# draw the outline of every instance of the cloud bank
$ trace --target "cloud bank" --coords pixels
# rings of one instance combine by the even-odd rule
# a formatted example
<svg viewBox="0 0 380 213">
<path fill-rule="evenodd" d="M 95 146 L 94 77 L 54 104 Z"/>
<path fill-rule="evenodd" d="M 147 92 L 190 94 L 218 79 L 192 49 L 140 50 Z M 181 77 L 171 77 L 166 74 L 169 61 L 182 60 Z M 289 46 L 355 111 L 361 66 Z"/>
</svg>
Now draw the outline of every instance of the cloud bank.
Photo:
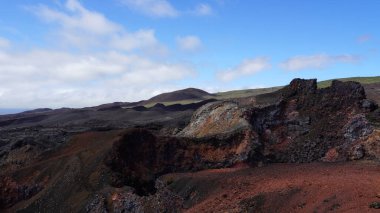
<svg viewBox="0 0 380 213">
<path fill-rule="evenodd" d="M 0 38 L 0 107 L 13 108 L 62 107 L 81 107 L 117 101 L 135 101 L 150 97 L 160 91 L 178 89 L 178 84 L 181 80 L 190 78 L 196 73 L 191 65 L 163 60 L 146 53 L 155 51 L 162 55 L 166 48 L 157 38 L 153 29 L 140 29 L 132 32 L 126 30 L 123 26 L 108 19 L 103 14 L 89 10 L 77 0 L 69 0 L 58 10 L 42 5 L 30 7 L 31 11 L 42 20 L 47 23 L 53 25 L 53 30 L 50 36 L 52 40 L 60 39 L 71 49 L 55 47 L 47 49 L 41 48 L 35 48 L 21 52 L 14 51 L 11 44 L 8 40 Z"/>
<path fill-rule="evenodd" d="M 232 80 L 246 76 L 250 76 L 262 71 L 266 70 L 271 68 L 271 66 L 269 58 L 265 57 L 259 57 L 257 58 L 247 59 L 235 67 L 227 70 L 221 71 L 217 74 L 218 78 L 223 81 L 232 81 Z"/>
<path fill-rule="evenodd" d="M 196 36 L 192 35 L 187 35 L 189 36 L 178 37 L 176 41 L 178 46 L 180 50 L 191 52 L 199 50 L 202 46 L 202 43 L 200 39 Z"/>
<path fill-rule="evenodd" d="M 169 1 L 165 0 L 122 0 L 122 2 L 130 8 L 137 11 L 149 16 L 158 17 L 176 17 L 179 15 L 179 11 L 172 6 Z"/>
<path fill-rule="evenodd" d="M 211 6 L 205 3 L 201 3 L 195 6 L 195 8 L 186 11 L 182 11 L 176 8 L 167 0 L 119 0 L 129 8 L 144 15 L 157 18 L 173 18 L 188 14 L 192 15 L 201 16 L 208 16 L 213 14 L 213 10 Z"/>
<path fill-rule="evenodd" d="M 347 54 L 343 55 L 332 55 L 322 54 L 318 54 L 316 55 L 300 56 L 296 56 L 288 59 L 281 63 L 280 67 L 288 71 L 295 71 L 312 69 L 316 69 L 318 70 L 327 68 L 338 63 L 356 63 L 360 61 L 361 59 L 359 56 Z"/>
</svg>

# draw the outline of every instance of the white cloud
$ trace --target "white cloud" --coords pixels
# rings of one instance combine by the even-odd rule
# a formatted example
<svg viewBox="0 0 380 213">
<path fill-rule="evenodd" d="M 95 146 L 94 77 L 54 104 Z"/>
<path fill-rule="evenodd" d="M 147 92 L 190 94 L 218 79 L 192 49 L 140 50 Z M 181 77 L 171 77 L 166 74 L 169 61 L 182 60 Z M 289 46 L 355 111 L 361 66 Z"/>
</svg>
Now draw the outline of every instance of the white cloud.
<svg viewBox="0 0 380 213">
<path fill-rule="evenodd" d="M 173 87 L 173 83 L 192 76 L 194 72 L 192 68 L 188 66 L 180 64 L 159 62 L 135 55 L 129 55 L 118 52 L 110 52 L 95 54 L 72 54 L 64 52 L 42 50 L 30 51 L 32 52 L 20 53 L 0 52 L 0 84 L 1 86 L 0 107 L 16 107 L 20 108 L 47 107 L 60 107 L 64 106 L 77 107 L 89 106 L 104 103 L 118 101 L 135 101 L 152 96 L 157 87 L 164 89 L 167 87 Z"/>
<path fill-rule="evenodd" d="M 269 58 L 265 57 L 257 57 L 259 58 L 247 59 L 242 62 L 242 63 L 235 67 L 234 68 L 219 72 L 218 74 L 218 78 L 223 81 L 230 81 L 243 76 L 249 76 L 270 68 L 271 68 L 271 65 L 269 61 Z"/>
<path fill-rule="evenodd" d="M 104 15 L 95 11 L 91 11 L 87 9 L 76 0 L 68 0 L 65 5 L 64 11 L 55 10 L 43 5 L 33 8 L 33 13 L 34 13 L 48 23 L 54 23 L 58 24 L 58 29 L 53 34 L 56 38 L 52 40 L 59 40 L 76 48 L 80 47 L 83 48 L 92 47 L 110 48 L 128 51 L 138 50 L 140 49 L 151 52 L 164 53 L 165 46 L 161 45 L 155 35 L 155 31 L 151 29 L 141 29 L 134 32 L 127 32 L 124 27 L 107 19 Z M 160 52 L 156 50 L 163 50 Z"/>
<path fill-rule="evenodd" d="M 95 11 L 90 11 L 76 0 L 68 0 L 60 10 L 41 5 L 30 9 L 46 22 L 53 23 L 57 28 L 52 29 L 53 35 L 58 35 L 63 41 L 53 37 L 54 41 L 64 42 L 71 45 L 70 48 L 58 48 L 52 45 L 47 49 L 35 48 L 31 50 L 23 50 L 22 52 L 9 48 L 0 49 L 0 108 L 4 108 L 71 107 L 77 107 L 90 106 L 117 101 L 135 101 L 148 98 L 155 94 L 158 88 L 165 90 L 172 88 L 178 88 L 182 80 L 193 76 L 195 72 L 191 65 L 173 62 L 164 58 L 151 57 L 147 52 L 152 51 L 162 51 L 166 49 L 156 37 L 154 29 L 142 29 L 132 32 L 126 31 L 123 26 L 108 19 L 102 14 Z M 9 42 L 4 39 L 3 46 L 7 46 Z M 82 51 L 82 47 L 89 48 Z"/>
<path fill-rule="evenodd" d="M 158 43 L 154 30 L 139 30 L 139 31 L 132 33 L 121 35 L 115 35 L 115 36 L 112 40 L 112 47 L 127 50 L 131 50 L 146 47 L 153 46 L 157 44 Z"/>
<path fill-rule="evenodd" d="M 10 41 L 4 38 L 0 37 L 0 48 L 6 48 L 10 47 L 10 43 L 11 45 Z"/>
<path fill-rule="evenodd" d="M 308 69 L 324 69 L 332 65 L 339 63 L 355 63 L 361 60 L 359 56 L 351 55 L 345 54 L 347 55 L 335 55 L 317 54 L 319 55 L 300 56 L 296 56 L 288 59 L 280 64 L 280 67 L 286 70 L 291 71 L 296 71 Z"/>
<path fill-rule="evenodd" d="M 157 17 L 161 18 L 165 17 L 169 17 L 171 18 L 186 14 L 200 16 L 205 16 L 213 14 L 213 9 L 209 4 L 203 3 L 198 4 L 194 9 L 187 10 L 181 11 L 176 8 L 167 0 L 119 0 L 126 6 L 131 9 L 151 17 Z"/>
<path fill-rule="evenodd" d="M 197 6 L 193 12 L 195 15 L 202 16 L 212 15 L 213 13 L 213 11 L 210 5 L 203 3 L 198 5 Z"/>
<path fill-rule="evenodd" d="M 56 22 L 60 24 L 63 29 L 67 30 L 82 31 L 101 35 L 118 32 L 122 27 L 110 21 L 105 17 L 101 14 L 94 11 L 90 11 L 85 8 L 76 0 L 68 0 L 65 6 L 67 12 L 62 12 L 51 9 L 43 5 L 35 8 L 35 14 L 39 16 L 48 22 Z"/>
<path fill-rule="evenodd" d="M 179 15 L 179 11 L 172 6 L 169 1 L 165 0 L 121 0 L 122 2 L 130 8 L 137 11 L 149 16 L 158 17 L 176 17 Z"/>
<path fill-rule="evenodd" d="M 198 50 L 202 47 L 202 43 L 200 39 L 196 36 L 192 35 L 187 35 L 189 36 L 178 37 L 176 41 L 179 48 L 184 51 L 188 51 L 190 52 Z"/>
</svg>

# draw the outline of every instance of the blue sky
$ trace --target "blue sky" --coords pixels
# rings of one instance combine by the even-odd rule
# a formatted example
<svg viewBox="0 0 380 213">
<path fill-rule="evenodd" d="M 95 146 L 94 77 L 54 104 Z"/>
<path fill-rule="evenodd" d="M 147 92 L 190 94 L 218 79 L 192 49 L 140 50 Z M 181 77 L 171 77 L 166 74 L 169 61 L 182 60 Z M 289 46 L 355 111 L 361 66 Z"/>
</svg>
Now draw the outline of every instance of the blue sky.
<svg viewBox="0 0 380 213">
<path fill-rule="evenodd" d="M 380 1 L 374 0 L 321 0 L 317 1 L 293 0 L 286 1 L 274 0 L 189 0 L 185 1 L 163 0 L 115 0 L 101 1 L 79 0 L 16 0 L 0 2 L 0 108 L 81 107 L 117 101 L 135 101 L 148 98 L 159 93 L 190 87 L 197 87 L 212 92 L 248 88 L 267 87 L 287 84 L 294 77 L 326 79 L 357 76 L 378 76 L 380 37 Z"/>
</svg>

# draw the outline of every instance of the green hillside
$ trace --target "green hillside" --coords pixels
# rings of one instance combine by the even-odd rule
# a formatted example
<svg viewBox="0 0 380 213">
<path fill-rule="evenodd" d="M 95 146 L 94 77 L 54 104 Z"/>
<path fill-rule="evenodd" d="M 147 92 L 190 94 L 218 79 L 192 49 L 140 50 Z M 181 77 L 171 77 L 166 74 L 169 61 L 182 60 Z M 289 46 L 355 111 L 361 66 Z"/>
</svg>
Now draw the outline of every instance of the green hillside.
<svg viewBox="0 0 380 213">
<path fill-rule="evenodd" d="M 217 96 L 214 98 L 221 100 L 233 98 L 240 98 L 258 95 L 266 93 L 268 93 L 276 91 L 281 88 L 283 87 L 281 86 L 277 86 L 279 87 L 261 88 L 255 89 L 237 90 L 229 91 L 225 92 L 221 92 L 214 94 Z"/>
<path fill-rule="evenodd" d="M 376 83 L 380 83 L 380 76 L 375 76 L 377 77 L 356 77 L 344 78 L 338 79 L 338 80 L 346 82 L 347 81 L 354 81 L 358 82 L 362 84 L 369 84 Z M 318 87 L 323 88 L 327 87 L 331 85 L 332 80 L 328 80 L 324 81 L 318 82 Z"/>
</svg>

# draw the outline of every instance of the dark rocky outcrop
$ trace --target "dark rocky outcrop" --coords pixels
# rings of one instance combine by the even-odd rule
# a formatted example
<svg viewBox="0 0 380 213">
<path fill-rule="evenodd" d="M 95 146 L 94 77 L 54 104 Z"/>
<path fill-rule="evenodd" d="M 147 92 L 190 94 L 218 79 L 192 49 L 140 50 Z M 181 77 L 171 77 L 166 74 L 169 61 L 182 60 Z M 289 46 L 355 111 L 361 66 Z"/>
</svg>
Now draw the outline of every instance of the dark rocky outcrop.
<svg viewBox="0 0 380 213">
<path fill-rule="evenodd" d="M 73 133 L 61 128 L 43 128 L 39 126 L 31 128 L 18 128 L 4 131 L 0 131 L 0 167 L 3 171 L 7 167 L 12 168 L 16 168 L 28 165 L 38 159 L 42 154 L 54 149 L 58 146 L 67 142 L 71 137 Z"/>
<path fill-rule="evenodd" d="M 317 160 L 345 160 L 349 154 L 351 148 L 355 141 L 362 139 L 370 134 L 374 130 L 367 121 L 364 113 L 369 110 L 373 110 L 372 104 L 366 104 L 363 108 L 363 103 L 372 101 L 366 99 L 365 93 L 363 88 L 359 83 L 353 82 L 347 82 L 333 81 L 331 87 L 321 89 L 317 89 L 316 80 L 306 80 L 296 79 L 291 82 L 289 86 L 279 91 L 282 95 L 282 99 L 274 105 L 262 108 L 254 108 L 251 120 L 256 132 L 261 136 L 259 141 L 263 144 L 266 160 L 273 162 L 309 162 Z M 328 159 L 329 150 L 334 151 L 337 155 L 332 159 Z"/>
<path fill-rule="evenodd" d="M 9 177 L 0 177 L 0 210 L 11 206 L 20 201 L 29 199 L 30 198 L 42 190 L 44 186 L 43 182 L 39 183 L 35 183 L 28 181 L 18 182 L 13 179 Z"/>
<path fill-rule="evenodd" d="M 175 193 L 168 189 L 167 185 L 163 182 L 157 179 L 155 186 L 158 192 L 153 195 L 147 196 L 139 196 L 135 194 L 130 188 L 126 187 L 112 190 L 113 191 L 100 192 L 94 196 L 90 200 L 86 206 L 86 212 L 104 213 L 109 212 L 121 213 L 126 212 L 137 212 L 141 213 L 145 212 L 150 213 L 169 212 L 173 213 L 182 212 L 183 199 Z"/>
<path fill-rule="evenodd" d="M 106 161 L 112 170 L 116 172 L 114 184 L 135 186 L 140 194 L 155 192 L 154 181 L 159 175 L 172 172 L 202 170 L 200 169 L 228 167 L 238 163 L 283 162 L 310 162 L 318 160 L 331 161 L 362 158 L 365 154 L 364 147 L 358 144 L 372 133 L 373 129 L 365 117 L 365 112 L 373 110 L 375 105 L 370 101 L 366 99 L 363 87 L 359 83 L 333 81 L 331 87 L 318 90 L 316 80 L 309 80 L 295 79 L 287 86 L 273 95 L 280 98 L 275 104 L 263 106 L 245 105 L 232 101 L 217 102 L 206 104 L 195 112 L 189 125 L 175 137 L 169 136 L 157 136 L 148 131 L 141 129 L 128 130 L 114 145 L 113 150 Z"/>
<path fill-rule="evenodd" d="M 255 143 L 259 143 L 261 148 L 260 154 L 263 158 L 259 160 L 266 162 L 309 162 L 319 160 L 333 161 L 349 159 L 354 146 L 372 133 L 373 129 L 365 115 L 375 110 L 377 106 L 373 101 L 366 99 L 365 92 L 362 86 L 355 82 L 347 82 L 333 81 L 331 87 L 318 89 L 316 79 L 310 80 L 294 79 L 288 86 L 274 93 L 259 97 L 259 104 L 248 105 L 230 101 L 221 102 L 205 105 L 195 112 L 189 125 L 179 134 L 180 136 L 201 138 L 208 136 L 232 133 L 240 129 L 249 129 L 259 138 L 255 138 Z M 332 158 L 331 153 L 336 153 Z"/>
</svg>

